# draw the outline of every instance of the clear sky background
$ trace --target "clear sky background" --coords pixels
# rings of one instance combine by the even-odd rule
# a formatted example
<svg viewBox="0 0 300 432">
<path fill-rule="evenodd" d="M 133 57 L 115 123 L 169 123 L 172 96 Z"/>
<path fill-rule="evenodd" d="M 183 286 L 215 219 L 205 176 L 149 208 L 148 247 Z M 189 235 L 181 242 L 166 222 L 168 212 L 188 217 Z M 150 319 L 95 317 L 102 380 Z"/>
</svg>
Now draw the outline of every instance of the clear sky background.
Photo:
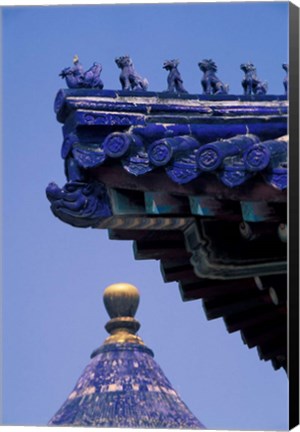
<svg viewBox="0 0 300 432">
<path fill-rule="evenodd" d="M 231 94 L 242 94 L 240 63 L 250 61 L 255 64 L 260 78 L 268 81 L 270 94 L 283 94 L 283 62 L 287 62 L 288 36 L 288 2 L 263 3 L 134 5 L 23 7 L 3 8 L 3 194 L 4 208 L 3 231 L 4 242 L 3 251 L 3 424 L 8 425 L 45 425 L 66 399 L 89 360 L 90 353 L 101 344 L 106 336 L 104 326 L 108 319 L 102 301 L 102 292 L 107 285 L 120 281 L 132 282 L 140 289 L 141 301 L 137 316 L 142 325 L 139 333 L 150 348 L 154 350 L 156 360 L 191 411 L 210 429 L 287 429 L 288 381 L 284 370 L 274 371 L 270 362 L 261 362 L 255 349 L 249 350 L 243 343 L 239 333 L 228 334 L 222 319 L 207 321 L 200 301 L 182 302 L 177 283 L 164 284 L 157 261 L 134 261 L 132 242 L 110 241 L 105 230 L 79 229 L 64 224 L 52 215 L 44 190 L 50 181 L 65 185 L 63 162 L 60 157 L 62 138 L 61 125 L 56 121 L 53 105 L 57 91 L 66 86 L 58 75 L 64 67 L 71 65 L 74 54 L 78 54 L 86 70 L 95 60 L 103 65 L 102 77 L 106 89 L 120 89 L 119 72 L 114 60 L 118 55 L 131 54 L 138 73 L 149 79 L 149 90 L 160 91 L 166 89 L 166 71 L 161 68 L 166 59 L 179 58 L 181 72 L 187 91 L 200 94 L 200 73 L 197 63 L 204 58 L 213 58 L 218 66 L 218 74 L 222 81 L 229 84 Z"/>
</svg>

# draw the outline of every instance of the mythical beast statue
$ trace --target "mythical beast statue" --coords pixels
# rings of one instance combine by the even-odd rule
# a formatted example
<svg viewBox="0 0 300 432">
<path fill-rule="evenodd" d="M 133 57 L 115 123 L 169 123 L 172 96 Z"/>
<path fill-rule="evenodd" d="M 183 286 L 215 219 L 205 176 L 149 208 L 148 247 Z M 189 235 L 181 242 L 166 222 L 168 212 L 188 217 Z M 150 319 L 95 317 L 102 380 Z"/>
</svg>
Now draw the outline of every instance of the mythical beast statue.
<svg viewBox="0 0 300 432">
<path fill-rule="evenodd" d="M 245 77 L 242 81 L 242 86 L 244 90 L 244 95 L 251 95 L 252 93 L 255 95 L 263 95 L 267 93 L 267 82 L 263 82 L 257 77 L 256 70 L 255 66 L 251 63 L 243 63 L 245 64 L 241 64 L 240 69 L 245 73 Z"/>
<path fill-rule="evenodd" d="M 141 90 L 147 90 L 149 84 L 147 79 L 140 76 L 135 70 L 134 65 L 131 58 L 127 55 L 115 58 L 116 65 L 121 69 L 121 73 L 119 78 L 122 86 L 122 90 L 134 90 L 132 91 Z"/>
<path fill-rule="evenodd" d="M 216 75 L 217 67 L 215 63 L 212 59 L 204 59 L 198 63 L 199 69 L 203 72 L 203 76 L 201 82 L 201 83 L 203 89 L 203 93 L 208 95 L 221 94 L 228 94 L 229 89 L 228 85 L 223 83 Z"/>
<path fill-rule="evenodd" d="M 103 89 L 104 86 L 102 80 L 100 79 L 100 75 L 102 71 L 102 67 L 100 63 L 94 62 L 90 69 L 85 72 L 81 64 L 77 55 L 75 55 L 73 59 L 73 67 L 69 67 L 62 70 L 62 72 L 58 75 L 67 80 L 66 81 L 68 87 L 72 89 L 77 88 L 92 88 Z"/>
<path fill-rule="evenodd" d="M 181 75 L 178 69 L 179 60 L 172 59 L 174 60 L 168 60 L 164 62 L 163 67 L 165 69 L 170 72 L 169 73 L 167 79 L 168 87 L 167 91 L 170 92 L 175 93 L 173 92 L 182 93 L 188 93 L 186 89 L 185 89 L 183 85 L 183 81 L 181 77 Z"/>
</svg>

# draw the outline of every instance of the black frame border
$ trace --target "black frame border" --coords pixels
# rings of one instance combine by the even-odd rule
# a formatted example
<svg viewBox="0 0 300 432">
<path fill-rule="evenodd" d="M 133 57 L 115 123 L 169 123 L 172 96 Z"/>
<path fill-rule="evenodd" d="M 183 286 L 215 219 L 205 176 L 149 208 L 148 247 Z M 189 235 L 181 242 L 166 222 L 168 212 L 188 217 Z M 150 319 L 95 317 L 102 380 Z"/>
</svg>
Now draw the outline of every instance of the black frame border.
<svg viewBox="0 0 300 432">
<path fill-rule="evenodd" d="M 288 364 L 289 386 L 289 427 L 293 428 L 299 425 L 299 7 L 292 3 L 289 3 L 289 106 L 289 194 L 288 205 L 289 241 L 288 266 L 289 270 L 288 277 Z"/>
</svg>

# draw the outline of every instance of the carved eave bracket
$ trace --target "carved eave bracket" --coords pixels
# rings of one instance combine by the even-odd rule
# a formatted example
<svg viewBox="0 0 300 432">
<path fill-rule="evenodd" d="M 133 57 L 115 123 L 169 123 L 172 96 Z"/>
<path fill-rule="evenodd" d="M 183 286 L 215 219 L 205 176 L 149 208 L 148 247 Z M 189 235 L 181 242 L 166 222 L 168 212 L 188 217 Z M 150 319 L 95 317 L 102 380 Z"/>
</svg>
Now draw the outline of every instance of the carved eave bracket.
<svg viewBox="0 0 300 432">
<path fill-rule="evenodd" d="M 51 209 L 54 215 L 64 222 L 76 227 L 93 227 L 98 225 L 100 220 L 108 218 L 113 215 L 112 214 L 109 198 L 105 187 L 102 183 L 94 181 L 89 183 L 77 182 L 69 182 L 62 188 L 58 187 L 54 182 L 49 184 L 46 190 L 47 196 L 51 204 Z"/>
</svg>

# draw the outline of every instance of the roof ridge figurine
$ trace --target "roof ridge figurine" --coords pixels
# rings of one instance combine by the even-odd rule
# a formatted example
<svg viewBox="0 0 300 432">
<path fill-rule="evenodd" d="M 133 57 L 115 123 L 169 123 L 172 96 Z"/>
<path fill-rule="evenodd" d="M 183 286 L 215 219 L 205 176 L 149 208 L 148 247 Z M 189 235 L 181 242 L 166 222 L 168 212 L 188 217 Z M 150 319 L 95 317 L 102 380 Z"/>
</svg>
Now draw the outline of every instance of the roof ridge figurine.
<svg viewBox="0 0 300 432">
<path fill-rule="evenodd" d="M 180 73 L 178 69 L 179 60 L 178 59 L 174 59 L 172 60 L 166 60 L 163 64 L 163 68 L 170 72 L 169 73 L 167 79 L 168 87 L 167 92 L 174 93 L 174 92 L 186 94 L 188 93 L 186 89 L 185 89 L 183 85 L 183 81 Z"/>
<path fill-rule="evenodd" d="M 198 63 L 199 69 L 203 72 L 203 76 L 201 82 L 203 90 L 203 94 L 212 95 L 217 94 L 228 94 L 229 90 L 229 86 L 221 81 L 216 75 L 217 67 L 215 62 L 211 59 L 204 59 Z"/>
<path fill-rule="evenodd" d="M 267 93 L 268 85 L 266 81 L 262 82 L 257 76 L 256 72 L 256 68 L 252 63 L 248 62 L 249 63 L 245 63 L 241 64 L 240 68 L 243 72 L 244 70 L 245 75 L 244 79 L 242 81 L 242 86 L 244 90 L 244 94 L 247 95 L 251 95 L 252 93 L 255 95 L 263 95 Z"/>
<path fill-rule="evenodd" d="M 64 68 L 59 75 L 66 80 L 67 85 L 69 89 L 86 88 L 103 89 L 104 85 L 100 77 L 102 70 L 102 65 L 96 62 L 85 72 L 77 54 L 73 56 L 73 66 Z M 115 58 L 115 62 L 121 70 L 119 78 L 122 86 L 122 90 L 129 91 L 147 91 L 149 84 L 148 80 L 140 76 L 136 71 L 130 55 L 125 55 Z M 224 83 L 216 76 L 217 66 L 215 62 L 211 59 L 204 59 L 198 63 L 198 66 L 203 73 L 201 84 L 204 95 L 225 95 L 229 94 L 229 85 Z M 241 82 L 244 92 L 244 96 L 259 95 L 266 95 L 268 88 L 268 83 L 259 79 L 256 72 L 256 67 L 250 62 L 240 64 L 240 69 L 246 74 Z M 166 60 L 163 64 L 163 68 L 169 72 L 167 79 L 168 87 L 165 92 L 181 94 L 188 94 L 189 92 L 185 89 L 181 75 L 178 69 L 179 59 Z M 282 67 L 287 73 L 283 83 L 286 96 L 288 91 L 288 79 L 289 67 L 287 63 L 283 63 Z"/>
<path fill-rule="evenodd" d="M 102 65 L 96 62 L 85 72 L 79 60 L 78 54 L 73 57 L 73 67 L 68 67 L 62 70 L 59 76 L 65 79 L 68 86 L 68 88 L 92 88 L 103 89 L 104 86 L 102 80 L 100 79 L 100 75 L 102 71 Z"/>
<path fill-rule="evenodd" d="M 124 55 L 126 56 L 121 56 L 115 59 L 117 66 L 121 69 L 121 73 L 119 78 L 122 86 L 122 90 L 126 90 L 139 91 L 143 90 L 146 91 L 149 85 L 147 78 L 142 78 L 135 70 L 134 64 L 133 64 L 132 60 L 129 55 Z"/>
<path fill-rule="evenodd" d="M 154 354 L 136 334 L 140 327 L 139 322 L 134 318 L 139 302 L 139 291 L 135 286 L 127 283 L 118 283 L 109 286 L 105 289 L 103 298 L 106 309 L 111 319 L 105 327 L 109 334 L 103 345 L 92 353 L 91 360 L 65 402 L 48 424 L 52 426 L 62 425 L 104 427 L 174 428 L 179 429 L 204 429 L 203 424 L 196 418 L 182 401 L 154 359 Z"/>
</svg>

